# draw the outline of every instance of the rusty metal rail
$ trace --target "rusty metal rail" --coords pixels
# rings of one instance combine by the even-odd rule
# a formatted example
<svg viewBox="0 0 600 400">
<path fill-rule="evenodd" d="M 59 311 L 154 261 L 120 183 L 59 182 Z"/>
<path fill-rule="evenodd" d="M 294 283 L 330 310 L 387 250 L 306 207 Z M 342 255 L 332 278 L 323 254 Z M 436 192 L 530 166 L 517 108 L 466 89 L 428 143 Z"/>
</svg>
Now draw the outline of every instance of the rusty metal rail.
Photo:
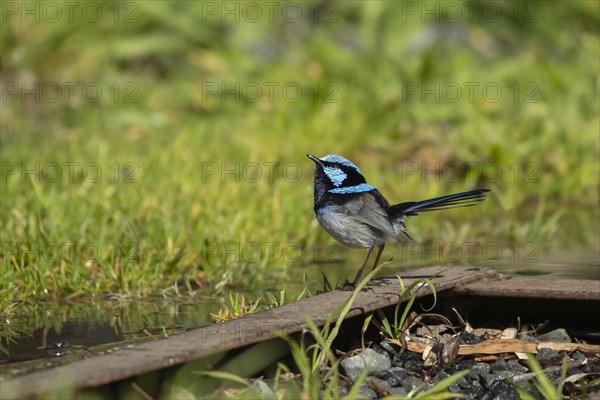
<svg viewBox="0 0 600 400">
<path fill-rule="evenodd" d="M 307 318 L 311 319 L 320 326 L 326 323 L 328 317 L 351 296 L 351 292 L 338 290 L 220 324 L 210 324 L 161 340 L 126 347 L 109 354 L 81 360 L 65 365 L 16 377 L 0 383 L 0 399 L 21 398 L 48 393 L 55 393 L 65 387 L 78 388 L 91 387 L 100 385 L 183 363 L 221 352 L 276 338 L 279 332 L 290 334 L 298 332 L 307 327 Z M 600 282 L 546 278 L 502 277 L 495 270 L 463 267 L 427 267 L 404 272 L 400 275 L 407 286 L 419 278 L 431 278 L 437 292 L 455 293 L 470 296 L 515 297 L 537 297 L 563 299 L 600 300 Z M 348 317 L 353 317 L 396 304 L 398 300 L 399 286 L 395 276 L 371 281 L 356 298 Z M 428 288 L 418 291 L 418 297 L 432 293 Z"/>
</svg>

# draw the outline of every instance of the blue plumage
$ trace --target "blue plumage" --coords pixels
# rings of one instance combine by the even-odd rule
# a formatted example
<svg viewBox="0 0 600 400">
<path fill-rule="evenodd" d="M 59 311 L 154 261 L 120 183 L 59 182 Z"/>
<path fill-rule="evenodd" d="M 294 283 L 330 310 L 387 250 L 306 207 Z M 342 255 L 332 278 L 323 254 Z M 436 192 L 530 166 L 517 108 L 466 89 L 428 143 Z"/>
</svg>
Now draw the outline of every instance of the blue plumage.
<svg viewBox="0 0 600 400">
<path fill-rule="evenodd" d="M 332 167 L 324 167 L 324 171 L 326 175 L 329 179 L 334 185 L 334 186 L 339 187 L 344 181 L 347 177 L 347 173 L 346 175 L 340 168 Z"/>
<path fill-rule="evenodd" d="M 368 192 L 373 190 L 377 188 L 365 183 L 362 183 L 354 186 L 344 187 L 339 187 L 328 190 L 328 193 L 339 194 L 346 194 L 359 193 Z"/>
<path fill-rule="evenodd" d="M 358 167 L 354 164 L 348 160 L 341 156 L 334 154 L 329 154 L 329 155 L 322 157 L 321 160 L 328 163 L 344 165 L 345 166 L 353 169 L 360 174 L 361 173 Z"/>
<path fill-rule="evenodd" d="M 398 241 L 398 234 L 410 239 L 404 224 L 404 218 L 423 212 L 475 205 L 484 199 L 488 189 L 474 190 L 417 202 L 409 202 L 390 205 L 377 188 L 368 184 L 357 166 L 343 157 L 335 154 L 330 154 L 321 158 L 310 155 L 307 156 L 316 163 L 314 186 L 314 207 L 317 219 L 323 228 L 342 244 L 352 247 L 359 247 L 368 249 L 367 256 L 354 282 L 356 286 L 361 279 L 372 251 L 376 246 L 378 250 L 373 269 L 377 266 L 386 242 L 391 240 Z"/>
</svg>

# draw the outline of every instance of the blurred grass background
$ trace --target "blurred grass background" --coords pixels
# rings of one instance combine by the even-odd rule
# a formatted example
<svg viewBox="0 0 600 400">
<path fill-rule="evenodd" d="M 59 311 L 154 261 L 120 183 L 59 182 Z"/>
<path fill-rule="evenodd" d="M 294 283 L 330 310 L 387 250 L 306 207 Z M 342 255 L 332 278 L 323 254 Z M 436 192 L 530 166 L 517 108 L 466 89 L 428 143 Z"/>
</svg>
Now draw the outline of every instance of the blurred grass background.
<svg viewBox="0 0 600 400">
<path fill-rule="evenodd" d="M 320 277 L 319 269 L 307 267 L 318 258 L 342 258 L 353 275 L 365 252 L 325 246 L 332 240 L 317 224 L 312 209 L 312 163 L 304 155 L 342 154 L 353 161 L 390 201 L 417 200 L 478 187 L 492 188 L 491 197 L 478 208 L 426 215 L 407 222 L 418 243 L 495 243 L 507 252 L 533 243 L 540 256 L 598 248 L 599 135 L 599 4 L 595 1 L 436 3 L 376 1 L 372 2 L 97 2 L 88 10 L 78 3 L 71 16 L 64 2 L 60 18 L 43 2 L 3 2 L 0 72 L 2 77 L 1 132 L 2 189 L 1 193 L 2 277 L 0 285 L 0 310 L 17 301 L 16 311 L 41 299 L 89 298 L 108 295 L 171 296 L 228 289 L 255 291 L 268 286 L 279 288 L 301 280 L 303 274 Z M 466 162 L 495 167 L 463 169 L 459 179 L 422 173 L 424 169 L 464 166 Z M 405 259 L 402 246 L 388 246 L 384 259 L 394 256 L 391 268 L 409 267 L 423 261 L 418 257 Z M 90 161 L 103 173 L 95 183 L 95 169 L 82 169 Z M 60 165 L 62 176 L 56 180 L 54 166 Z M 328 274 L 341 269 L 335 265 L 323 270 Z M 300 86 L 302 94 L 295 101 L 294 90 Z M 416 165 L 419 173 L 406 173 Z"/>
</svg>

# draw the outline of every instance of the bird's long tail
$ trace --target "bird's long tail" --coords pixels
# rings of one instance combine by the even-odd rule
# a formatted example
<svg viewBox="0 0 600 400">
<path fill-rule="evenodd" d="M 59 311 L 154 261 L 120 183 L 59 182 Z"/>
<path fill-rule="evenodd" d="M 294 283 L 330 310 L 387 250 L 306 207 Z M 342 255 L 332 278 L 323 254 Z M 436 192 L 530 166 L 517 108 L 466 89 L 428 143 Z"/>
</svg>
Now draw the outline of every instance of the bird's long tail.
<svg viewBox="0 0 600 400">
<path fill-rule="evenodd" d="M 486 192 L 489 192 L 489 189 L 479 189 L 435 198 L 416 202 L 404 202 L 391 206 L 389 213 L 393 219 L 401 219 L 407 216 L 412 216 L 417 215 L 421 212 L 441 210 L 453 208 L 474 206 L 485 199 Z"/>
</svg>

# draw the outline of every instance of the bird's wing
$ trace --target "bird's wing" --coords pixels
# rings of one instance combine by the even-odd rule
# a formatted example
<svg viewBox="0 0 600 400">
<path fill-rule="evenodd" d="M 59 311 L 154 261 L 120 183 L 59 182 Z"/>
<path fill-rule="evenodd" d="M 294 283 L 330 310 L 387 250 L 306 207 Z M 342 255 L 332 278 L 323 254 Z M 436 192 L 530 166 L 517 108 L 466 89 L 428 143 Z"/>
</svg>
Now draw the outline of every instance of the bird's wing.
<svg viewBox="0 0 600 400">
<path fill-rule="evenodd" d="M 349 215 L 358 221 L 381 231 L 394 240 L 398 240 L 393 226 L 385 209 L 380 205 L 372 194 L 367 192 L 359 196 L 356 197 L 344 205 Z"/>
</svg>

